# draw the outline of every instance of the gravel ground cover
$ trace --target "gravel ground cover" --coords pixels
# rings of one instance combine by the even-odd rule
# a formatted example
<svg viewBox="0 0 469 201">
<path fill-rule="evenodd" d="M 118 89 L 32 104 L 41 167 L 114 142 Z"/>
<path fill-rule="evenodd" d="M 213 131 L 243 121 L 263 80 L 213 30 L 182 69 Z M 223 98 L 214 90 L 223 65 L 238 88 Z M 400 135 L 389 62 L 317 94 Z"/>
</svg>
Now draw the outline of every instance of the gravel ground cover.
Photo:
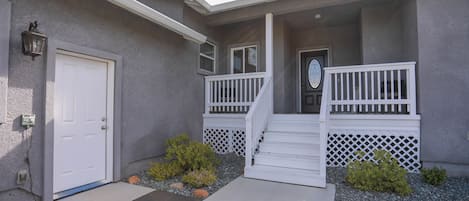
<svg viewBox="0 0 469 201">
<path fill-rule="evenodd" d="M 214 185 L 203 188 L 208 191 L 210 195 L 217 191 L 224 186 L 243 174 L 244 164 L 244 158 L 238 156 L 234 154 L 227 154 L 225 155 L 220 155 L 216 156 L 220 159 L 220 165 L 217 169 L 217 175 L 218 179 Z M 167 180 L 159 182 L 152 179 L 145 171 L 135 174 L 141 179 L 138 185 L 149 187 L 154 189 L 174 193 L 179 195 L 188 196 L 192 196 L 192 191 L 196 189 L 190 187 L 189 185 L 185 185 L 183 190 L 178 190 L 170 188 L 170 185 L 174 183 L 182 182 L 182 176 L 180 176 Z"/>
<path fill-rule="evenodd" d="M 423 182 L 419 174 L 408 174 L 408 180 L 414 192 L 410 196 L 404 197 L 395 194 L 374 192 L 367 192 L 354 189 L 345 183 L 346 168 L 328 168 L 327 172 L 328 174 L 327 182 L 336 185 L 336 201 L 469 201 L 469 178 L 460 178 L 450 177 L 443 185 L 436 187 Z"/>
</svg>

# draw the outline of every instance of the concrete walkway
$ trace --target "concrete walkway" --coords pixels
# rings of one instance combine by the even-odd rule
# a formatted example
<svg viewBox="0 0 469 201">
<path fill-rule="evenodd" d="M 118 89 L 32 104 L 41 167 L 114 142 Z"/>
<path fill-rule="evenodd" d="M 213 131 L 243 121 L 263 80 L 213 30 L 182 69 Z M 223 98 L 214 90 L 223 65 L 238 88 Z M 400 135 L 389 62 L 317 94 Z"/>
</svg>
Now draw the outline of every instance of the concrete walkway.
<svg viewBox="0 0 469 201">
<path fill-rule="evenodd" d="M 60 201 L 132 201 L 142 196 L 154 191 L 154 189 L 144 187 L 135 185 L 128 184 L 126 183 L 121 182 L 115 183 L 110 184 L 91 190 L 74 195 L 73 196 L 60 199 Z"/>
<path fill-rule="evenodd" d="M 240 177 L 235 180 L 224 187 L 205 200 L 203 201 L 334 201 L 335 197 L 335 185 L 331 184 L 328 184 L 326 189 L 309 187 L 303 186 L 280 183 L 265 181 L 250 179 Z"/>
</svg>

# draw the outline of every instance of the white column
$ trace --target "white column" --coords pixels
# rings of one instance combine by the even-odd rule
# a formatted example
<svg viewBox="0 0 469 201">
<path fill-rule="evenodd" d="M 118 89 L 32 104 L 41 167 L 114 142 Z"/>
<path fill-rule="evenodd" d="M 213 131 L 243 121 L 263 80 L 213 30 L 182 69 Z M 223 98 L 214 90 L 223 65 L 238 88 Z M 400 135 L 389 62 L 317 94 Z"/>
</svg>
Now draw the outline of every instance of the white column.
<svg viewBox="0 0 469 201">
<path fill-rule="evenodd" d="M 273 52 L 273 14 L 271 13 L 267 13 L 266 15 L 266 19 L 265 23 L 266 27 L 266 76 L 271 77 L 272 77 L 273 73 L 273 57 L 274 59 Z"/>
</svg>

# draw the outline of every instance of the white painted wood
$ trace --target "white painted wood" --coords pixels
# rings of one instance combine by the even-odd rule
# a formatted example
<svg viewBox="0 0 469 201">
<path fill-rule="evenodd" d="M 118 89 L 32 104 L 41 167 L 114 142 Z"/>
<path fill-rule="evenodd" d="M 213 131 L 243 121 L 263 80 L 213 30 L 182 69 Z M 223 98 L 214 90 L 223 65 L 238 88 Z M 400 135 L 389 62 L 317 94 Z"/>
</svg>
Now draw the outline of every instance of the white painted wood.
<svg viewBox="0 0 469 201">
<path fill-rule="evenodd" d="M 181 35 L 186 39 L 190 40 L 199 44 L 201 44 L 207 41 L 207 37 L 204 35 L 171 18 L 167 16 L 156 10 L 155 10 L 136 0 L 107 0 L 110 2 L 137 15 L 142 17 L 166 28 Z"/>
<path fill-rule="evenodd" d="M 319 170 L 319 157 L 317 156 L 296 155 L 292 154 L 288 154 L 268 153 L 262 152 L 255 155 L 255 165 L 261 165 L 279 167 L 290 168 L 294 169 L 315 170 Z"/>
<path fill-rule="evenodd" d="M 59 52 L 57 55 L 55 80 L 56 86 L 55 90 L 54 113 L 54 181 L 53 192 L 55 193 L 95 182 L 111 182 L 113 171 L 113 117 L 114 77 L 114 63 L 106 60 L 67 52 Z"/>
<path fill-rule="evenodd" d="M 319 142 L 319 130 L 308 133 L 306 132 L 283 132 L 269 131 L 265 132 L 264 137 L 264 142 L 274 142 L 280 143 L 278 142 L 295 143 L 305 143 L 309 142 L 313 143 L 315 142 Z"/>
<path fill-rule="evenodd" d="M 205 107 L 205 114 L 214 113 L 247 113 L 254 100 L 262 86 L 264 79 L 265 73 L 248 73 L 244 74 L 234 74 L 210 76 L 205 76 L 205 100 L 206 98 Z"/>
<path fill-rule="evenodd" d="M 266 39 L 266 65 L 266 76 L 273 77 L 273 67 L 274 55 L 273 50 L 274 46 L 273 35 L 274 30 L 273 29 L 274 17 L 272 13 L 267 13 L 265 17 L 265 23 L 266 29 L 265 27 Z"/>
</svg>

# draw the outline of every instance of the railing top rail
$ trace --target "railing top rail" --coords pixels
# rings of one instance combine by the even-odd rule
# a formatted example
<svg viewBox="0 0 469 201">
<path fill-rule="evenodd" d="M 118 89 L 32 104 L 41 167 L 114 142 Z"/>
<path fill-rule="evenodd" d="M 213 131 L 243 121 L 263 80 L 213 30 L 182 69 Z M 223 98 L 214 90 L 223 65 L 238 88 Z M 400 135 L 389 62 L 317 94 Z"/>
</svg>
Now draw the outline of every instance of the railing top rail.
<svg viewBox="0 0 469 201">
<path fill-rule="evenodd" d="M 259 78 L 263 77 L 265 76 L 265 72 L 257 72 L 255 73 L 236 74 L 227 74 L 219 75 L 207 76 L 204 78 L 208 81 L 221 80 L 240 79 Z"/>
<path fill-rule="evenodd" d="M 328 67 L 323 69 L 327 72 L 333 73 L 336 72 L 352 72 L 380 70 L 395 69 L 407 69 L 414 68 L 416 63 L 417 62 L 402 62 L 398 63 L 393 63 L 377 64 L 357 65 L 346 66 Z"/>
</svg>

